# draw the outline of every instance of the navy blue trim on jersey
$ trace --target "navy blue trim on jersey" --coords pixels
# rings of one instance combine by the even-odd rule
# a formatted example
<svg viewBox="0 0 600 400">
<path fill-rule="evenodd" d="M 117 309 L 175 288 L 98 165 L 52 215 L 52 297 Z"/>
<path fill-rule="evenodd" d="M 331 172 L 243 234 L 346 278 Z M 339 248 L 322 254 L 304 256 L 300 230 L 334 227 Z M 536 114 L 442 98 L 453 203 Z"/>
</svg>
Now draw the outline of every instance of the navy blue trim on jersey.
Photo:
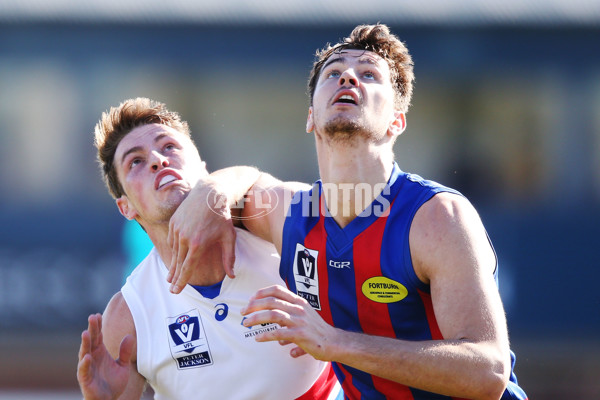
<svg viewBox="0 0 600 400">
<path fill-rule="evenodd" d="M 213 299 L 216 297 L 220 294 L 221 287 L 223 282 L 221 281 L 217 283 L 212 285 L 206 286 L 194 285 L 190 285 L 199 292 L 202 296 L 206 298 Z"/>
</svg>

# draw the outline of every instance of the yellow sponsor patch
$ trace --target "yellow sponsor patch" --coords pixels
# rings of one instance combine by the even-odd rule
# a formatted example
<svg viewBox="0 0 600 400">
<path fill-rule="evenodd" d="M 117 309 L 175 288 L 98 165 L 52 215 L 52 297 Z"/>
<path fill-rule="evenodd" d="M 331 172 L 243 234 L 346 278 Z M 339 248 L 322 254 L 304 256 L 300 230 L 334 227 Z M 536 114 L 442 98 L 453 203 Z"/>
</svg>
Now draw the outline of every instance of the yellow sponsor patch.
<svg viewBox="0 0 600 400">
<path fill-rule="evenodd" d="M 391 279 L 381 276 L 368 278 L 362 285 L 362 292 L 368 299 L 380 303 L 389 303 L 401 301 L 403 299 L 408 295 L 408 291 L 405 286 Z"/>
</svg>

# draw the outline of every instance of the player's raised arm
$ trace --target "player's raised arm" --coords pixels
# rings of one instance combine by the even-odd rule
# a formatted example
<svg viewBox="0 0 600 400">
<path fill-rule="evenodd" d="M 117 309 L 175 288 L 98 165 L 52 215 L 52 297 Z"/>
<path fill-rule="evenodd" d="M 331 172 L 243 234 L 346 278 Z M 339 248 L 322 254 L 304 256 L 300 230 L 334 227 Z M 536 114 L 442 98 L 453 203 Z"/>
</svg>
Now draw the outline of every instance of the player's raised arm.
<svg viewBox="0 0 600 400">
<path fill-rule="evenodd" d="M 280 251 L 283 226 L 287 209 L 296 191 L 308 188 L 308 185 L 295 182 L 283 182 L 252 167 L 242 166 L 234 166 L 217 171 L 202 179 L 181 204 L 171 219 L 169 226 L 169 244 L 174 251 L 167 280 L 172 283 L 171 291 L 178 294 L 187 283 L 194 268 L 198 266 L 204 252 L 216 245 L 220 246 L 223 256 L 223 265 L 229 277 L 234 277 L 233 267 L 235 259 L 235 236 L 234 225 L 244 227 L 256 235 L 275 244 Z"/>
<path fill-rule="evenodd" d="M 178 294 L 188 282 L 193 270 L 197 267 L 205 252 L 216 245 L 221 247 L 224 271 L 231 277 L 235 277 L 233 269 L 235 258 L 235 232 L 233 223 L 239 223 L 239 218 L 232 219 L 232 206 L 234 214 L 240 211 L 234 206 L 239 203 L 261 174 L 255 167 L 237 166 L 219 170 L 201 179 L 180 206 L 171 218 L 169 228 L 168 242 L 173 251 L 167 279 L 172 284 L 171 291 Z"/>
</svg>

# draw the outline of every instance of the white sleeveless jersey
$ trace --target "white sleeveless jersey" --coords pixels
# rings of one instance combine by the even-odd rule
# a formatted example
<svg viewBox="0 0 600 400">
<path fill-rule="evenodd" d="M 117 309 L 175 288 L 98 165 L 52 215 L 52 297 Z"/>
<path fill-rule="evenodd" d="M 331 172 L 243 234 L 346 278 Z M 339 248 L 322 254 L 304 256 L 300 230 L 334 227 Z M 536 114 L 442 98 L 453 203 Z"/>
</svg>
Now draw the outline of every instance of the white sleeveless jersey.
<svg viewBox="0 0 600 400">
<path fill-rule="evenodd" d="M 146 258 L 132 273 L 121 290 L 133 317 L 137 335 L 137 366 L 139 373 L 145 377 L 155 392 L 155 399 L 295 399 L 308 391 L 319 376 L 329 365 L 307 355 L 294 359 L 289 354 L 291 346 L 282 346 L 277 342 L 257 343 L 253 337 L 260 332 L 278 329 L 276 324 L 248 328 L 243 326 L 240 310 L 247 305 L 249 299 L 258 289 L 275 284 L 285 285 L 278 274 L 279 257 L 273 245 L 237 228 L 235 279 L 225 277 L 219 295 L 213 299 L 205 298 L 188 284 L 179 295 L 171 294 L 166 280 L 167 268 L 154 248 Z"/>
</svg>

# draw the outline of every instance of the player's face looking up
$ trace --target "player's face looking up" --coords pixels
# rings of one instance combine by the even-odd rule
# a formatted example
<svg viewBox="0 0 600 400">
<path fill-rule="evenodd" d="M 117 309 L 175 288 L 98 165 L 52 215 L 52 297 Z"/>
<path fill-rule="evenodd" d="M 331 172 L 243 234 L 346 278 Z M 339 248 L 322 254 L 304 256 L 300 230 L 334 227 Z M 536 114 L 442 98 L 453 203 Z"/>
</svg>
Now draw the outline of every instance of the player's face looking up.
<svg viewBox="0 0 600 400">
<path fill-rule="evenodd" d="M 334 53 L 324 64 L 316 85 L 312 105 L 309 116 L 309 129 L 314 128 L 318 134 L 322 133 L 334 139 L 347 139 L 356 135 L 361 135 L 365 138 L 377 141 L 384 136 L 390 122 L 395 119 L 394 94 L 388 63 L 376 53 L 362 50 L 343 50 L 338 53 Z"/>
<path fill-rule="evenodd" d="M 191 140 L 185 135 L 170 127 L 159 124 L 150 124 L 135 128 L 120 141 L 115 153 L 115 166 L 119 180 L 124 190 L 124 195 L 116 200 L 123 215 L 130 219 L 139 218 L 147 223 L 167 221 L 202 175 L 207 174 L 204 164 Z"/>
</svg>

